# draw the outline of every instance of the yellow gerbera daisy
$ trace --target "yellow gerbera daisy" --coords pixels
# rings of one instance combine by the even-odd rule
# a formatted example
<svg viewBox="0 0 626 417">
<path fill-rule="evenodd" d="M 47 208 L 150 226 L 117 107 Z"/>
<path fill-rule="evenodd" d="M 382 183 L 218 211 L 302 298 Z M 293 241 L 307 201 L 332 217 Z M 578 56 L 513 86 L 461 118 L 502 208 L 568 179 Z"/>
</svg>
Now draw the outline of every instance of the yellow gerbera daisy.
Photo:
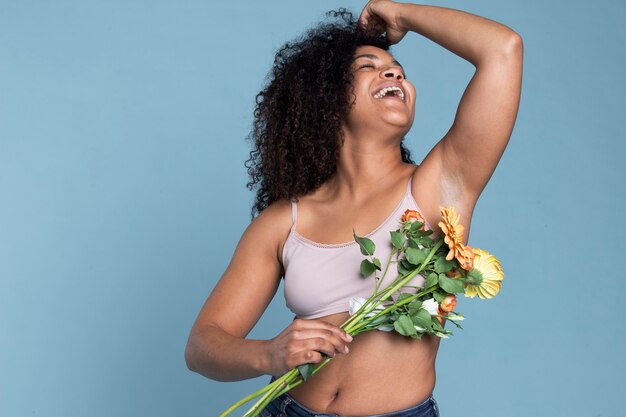
<svg viewBox="0 0 626 417">
<path fill-rule="evenodd" d="M 474 263 L 473 261 L 474 270 L 470 271 L 469 275 L 472 276 L 475 269 L 482 277 L 482 282 L 475 284 L 466 284 L 464 293 L 466 297 L 474 297 L 478 295 L 481 299 L 495 297 L 501 288 L 504 274 L 499 261 L 495 256 L 482 249 L 476 248 L 472 248 L 474 255 Z"/>
<path fill-rule="evenodd" d="M 454 207 L 447 208 L 441 207 L 442 220 L 438 224 L 444 234 L 444 242 L 448 245 L 449 251 L 445 259 L 449 261 L 456 257 L 457 252 L 464 253 L 465 249 L 462 243 L 464 228 L 459 222 L 460 217 L 454 208 Z"/>
</svg>

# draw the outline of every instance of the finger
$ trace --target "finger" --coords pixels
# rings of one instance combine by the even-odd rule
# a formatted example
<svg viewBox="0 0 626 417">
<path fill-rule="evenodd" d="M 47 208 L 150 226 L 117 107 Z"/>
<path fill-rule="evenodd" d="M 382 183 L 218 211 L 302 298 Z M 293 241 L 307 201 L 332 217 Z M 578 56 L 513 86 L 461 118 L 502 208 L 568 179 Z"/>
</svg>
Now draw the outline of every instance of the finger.
<svg viewBox="0 0 626 417">
<path fill-rule="evenodd" d="M 334 358 L 337 354 L 337 350 L 334 344 L 329 341 L 329 340 L 322 337 L 316 337 L 314 338 L 310 338 L 302 341 L 303 350 L 310 350 L 320 352 L 325 354 L 330 357 Z"/>
<path fill-rule="evenodd" d="M 310 351 L 303 351 L 299 352 L 293 356 L 289 364 L 288 361 L 288 366 L 292 369 L 300 365 L 308 363 L 320 363 L 323 358 L 321 353 L 314 351 L 308 350 Z"/>
<path fill-rule="evenodd" d="M 349 352 L 346 341 L 339 337 L 333 332 L 325 329 L 315 329 L 311 330 L 301 330 L 294 332 L 294 338 L 297 340 L 301 340 L 321 338 L 331 343 L 334 347 L 334 351 L 345 354 Z"/>
<path fill-rule="evenodd" d="M 370 15 L 368 10 L 367 7 L 362 10 L 358 20 L 358 24 L 362 29 L 366 29 L 368 27 Z"/>
<path fill-rule="evenodd" d="M 335 334 L 340 337 L 344 340 L 348 342 L 352 342 L 352 337 L 346 333 L 343 329 L 331 323 L 321 320 L 296 320 L 293 325 L 294 329 L 302 330 L 317 329 L 322 329 L 331 331 Z"/>
</svg>

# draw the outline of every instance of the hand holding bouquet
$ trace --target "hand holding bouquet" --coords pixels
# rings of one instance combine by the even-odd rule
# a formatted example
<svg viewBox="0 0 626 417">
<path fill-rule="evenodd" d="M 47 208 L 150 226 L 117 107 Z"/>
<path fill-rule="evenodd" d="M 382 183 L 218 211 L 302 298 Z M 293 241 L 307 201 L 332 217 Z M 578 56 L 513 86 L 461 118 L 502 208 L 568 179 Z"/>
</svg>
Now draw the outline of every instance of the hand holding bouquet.
<svg viewBox="0 0 626 417">
<path fill-rule="evenodd" d="M 339 327 L 352 336 L 371 330 L 394 331 L 404 336 L 419 339 L 426 333 L 442 338 L 448 338 L 452 331 L 445 329 L 442 322 L 446 319 L 458 327 L 464 316 L 454 311 L 456 304 L 456 294 L 462 293 L 467 297 L 492 298 L 499 292 L 504 275 L 498 259 L 486 251 L 462 244 L 464 229 L 454 208 L 441 208 L 442 217 L 439 225 L 443 234 L 434 240 L 430 235 L 434 232 L 426 229 L 423 217 L 416 210 L 406 210 L 401 219 L 399 230 L 391 231 L 392 250 L 383 272 L 381 261 L 375 255 L 376 246 L 372 240 L 353 234 L 365 259 L 360 264 L 361 275 L 365 278 L 374 277 L 376 281 L 375 290 L 369 299 L 355 298 L 349 300 L 348 306 L 351 316 Z M 261 396 L 257 402 L 243 417 L 257 416 L 272 400 L 305 381 L 333 359 L 328 357 L 319 364 L 304 364 L 286 373 L 267 386 L 241 400 L 219 416 L 224 417 L 249 400 Z M 411 287 L 408 283 L 419 274 L 425 277 L 425 284 L 416 293 L 400 291 Z M 396 278 L 387 287 L 379 288 L 394 262 L 397 270 Z"/>
</svg>

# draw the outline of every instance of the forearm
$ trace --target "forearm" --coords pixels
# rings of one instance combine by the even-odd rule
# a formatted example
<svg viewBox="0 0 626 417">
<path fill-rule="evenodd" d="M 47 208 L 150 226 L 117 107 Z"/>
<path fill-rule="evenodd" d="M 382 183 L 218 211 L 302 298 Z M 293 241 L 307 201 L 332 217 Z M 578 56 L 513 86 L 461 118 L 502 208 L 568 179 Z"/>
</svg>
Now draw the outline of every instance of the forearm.
<svg viewBox="0 0 626 417">
<path fill-rule="evenodd" d="M 185 352 L 185 359 L 189 369 L 216 381 L 237 381 L 257 377 L 268 373 L 266 366 L 266 341 L 242 339 L 231 335 L 216 326 L 204 326 L 191 332 Z"/>
<path fill-rule="evenodd" d="M 407 3 L 400 3 L 399 24 L 407 30 L 418 33 L 433 41 L 477 66 L 483 61 L 510 51 L 520 39 L 518 34 L 506 26 L 494 21 L 475 15 L 458 10 L 435 6 L 420 5 Z"/>
</svg>

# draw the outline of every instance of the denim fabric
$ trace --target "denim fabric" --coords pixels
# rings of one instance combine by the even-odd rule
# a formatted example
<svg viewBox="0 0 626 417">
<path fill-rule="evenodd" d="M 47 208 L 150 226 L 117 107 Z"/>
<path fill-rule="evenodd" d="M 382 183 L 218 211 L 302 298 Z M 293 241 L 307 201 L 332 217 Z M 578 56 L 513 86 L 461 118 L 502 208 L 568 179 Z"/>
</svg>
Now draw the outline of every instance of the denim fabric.
<svg viewBox="0 0 626 417">
<path fill-rule="evenodd" d="M 260 417 L 340 417 L 335 414 L 316 413 L 302 405 L 287 393 L 285 393 L 268 404 L 264 410 L 260 412 Z M 431 396 L 421 403 L 411 407 L 389 413 L 372 415 L 363 417 L 439 417 L 439 413 L 437 404 L 434 398 Z"/>
</svg>

